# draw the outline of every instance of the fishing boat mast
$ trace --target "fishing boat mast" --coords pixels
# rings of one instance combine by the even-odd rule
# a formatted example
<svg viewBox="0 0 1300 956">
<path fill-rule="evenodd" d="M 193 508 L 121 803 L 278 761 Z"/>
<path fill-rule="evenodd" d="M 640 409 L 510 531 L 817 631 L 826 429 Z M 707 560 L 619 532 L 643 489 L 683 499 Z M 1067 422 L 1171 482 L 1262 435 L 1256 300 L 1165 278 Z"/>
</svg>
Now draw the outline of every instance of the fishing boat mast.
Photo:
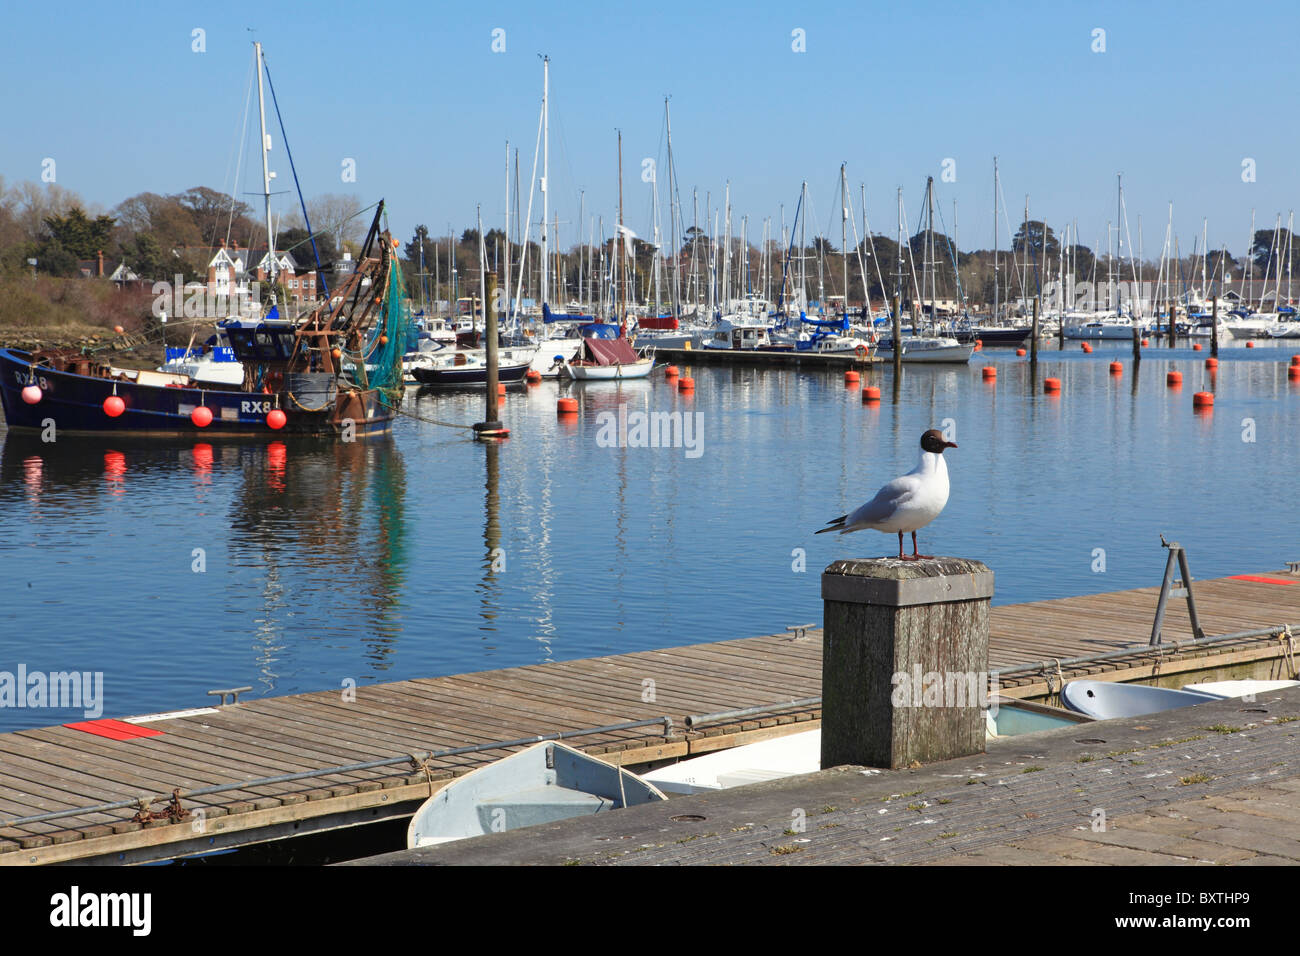
<svg viewBox="0 0 1300 956">
<path fill-rule="evenodd" d="M 259 40 L 254 42 L 257 79 L 261 141 L 261 153 L 264 189 L 264 205 L 267 233 L 268 255 L 268 276 L 270 283 L 270 302 L 273 307 L 277 303 L 276 286 L 277 265 L 274 244 L 274 233 L 271 211 L 271 179 L 275 176 L 269 169 L 268 154 L 270 147 L 270 141 L 266 129 L 266 119 L 263 86 L 263 75 L 264 65 L 262 45 Z"/>
</svg>

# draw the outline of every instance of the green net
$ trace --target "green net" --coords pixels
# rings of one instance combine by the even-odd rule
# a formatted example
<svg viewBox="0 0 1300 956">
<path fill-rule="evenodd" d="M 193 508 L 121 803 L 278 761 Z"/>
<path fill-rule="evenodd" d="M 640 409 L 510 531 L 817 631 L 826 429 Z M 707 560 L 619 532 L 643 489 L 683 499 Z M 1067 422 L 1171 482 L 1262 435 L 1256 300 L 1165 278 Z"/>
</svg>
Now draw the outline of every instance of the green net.
<svg viewBox="0 0 1300 956">
<path fill-rule="evenodd" d="M 372 329 L 368 340 L 363 350 L 370 387 L 398 393 L 402 390 L 403 378 L 402 360 L 406 352 L 417 345 L 417 333 L 399 264 L 394 256 L 388 271 L 387 288 L 384 292 L 383 317 Z"/>
</svg>

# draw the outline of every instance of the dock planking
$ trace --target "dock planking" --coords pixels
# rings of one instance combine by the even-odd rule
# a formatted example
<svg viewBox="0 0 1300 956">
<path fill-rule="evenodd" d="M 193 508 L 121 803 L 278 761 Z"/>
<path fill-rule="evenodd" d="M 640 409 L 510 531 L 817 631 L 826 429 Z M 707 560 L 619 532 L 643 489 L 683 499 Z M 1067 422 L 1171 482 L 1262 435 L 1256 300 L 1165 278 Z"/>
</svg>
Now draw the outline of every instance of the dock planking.
<svg viewBox="0 0 1300 956">
<path fill-rule="evenodd" d="M 406 815 L 442 782 L 505 755 L 503 747 L 419 763 L 417 754 L 668 717 L 673 725 L 605 730 L 570 738 L 568 742 L 620 764 L 635 765 L 727 747 L 818 725 L 819 710 L 791 708 L 687 731 L 685 717 L 819 696 L 822 632 L 811 628 L 802 636 L 776 634 L 572 661 L 361 686 L 349 698 L 337 690 L 251 700 L 201 713 L 140 722 L 160 735 L 117 741 L 58 725 L 0 735 L 0 865 L 63 862 L 138 862 Z M 1284 650 L 1275 638 L 1245 639 L 1231 646 L 1152 655 L 1146 648 L 1159 589 L 1155 587 L 992 608 L 989 665 L 996 670 L 1129 648 L 1134 656 L 1062 667 L 1066 679 L 1086 673 L 1106 679 L 1137 679 L 1227 663 L 1276 658 Z M 1300 578 L 1286 571 L 1194 581 L 1198 614 L 1206 634 L 1227 634 L 1300 622 Z M 149 797 L 156 812 L 171 793 L 234 784 L 231 790 L 182 798 L 189 818 L 134 821 L 135 809 L 88 810 L 95 805 Z M 1051 667 L 1020 672 L 1002 682 L 1002 693 L 1029 697 L 1049 692 L 1058 676 Z M 1166 642 L 1192 637 L 1185 601 L 1168 605 L 1163 632 Z M 83 812 L 46 821 L 12 824 L 18 818 L 71 810 Z M 410 756 L 394 766 L 346 770 L 350 765 Z M 321 772 L 302 780 L 258 782 L 264 778 Z"/>
</svg>

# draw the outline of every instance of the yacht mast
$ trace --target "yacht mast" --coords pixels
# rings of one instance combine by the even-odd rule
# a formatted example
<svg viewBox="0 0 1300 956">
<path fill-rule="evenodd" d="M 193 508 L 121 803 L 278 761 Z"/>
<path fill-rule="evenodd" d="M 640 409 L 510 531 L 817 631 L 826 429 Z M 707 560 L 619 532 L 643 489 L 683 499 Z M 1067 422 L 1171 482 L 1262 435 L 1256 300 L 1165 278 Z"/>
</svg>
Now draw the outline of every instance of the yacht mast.
<svg viewBox="0 0 1300 956">
<path fill-rule="evenodd" d="M 544 77 L 542 108 L 543 140 L 543 171 L 540 183 L 542 203 L 540 256 L 541 260 L 540 297 L 541 305 L 547 305 L 548 298 L 549 249 L 548 245 L 549 153 L 549 124 L 548 107 L 549 85 L 549 56 L 543 55 Z"/>
<path fill-rule="evenodd" d="M 674 317 L 680 318 L 681 309 L 680 298 L 680 261 L 677 245 L 678 210 L 675 201 L 677 190 L 677 184 L 675 178 L 671 139 L 671 121 L 669 105 L 669 97 L 665 97 L 665 117 L 667 141 L 667 155 L 669 179 L 670 233 L 670 251 L 672 255 L 672 296 Z"/>
<path fill-rule="evenodd" d="M 999 253 L 998 192 L 999 182 L 997 157 L 995 155 L 994 160 L 994 268 L 994 287 L 993 320 L 996 325 L 998 319 L 999 303 Z"/>
</svg>

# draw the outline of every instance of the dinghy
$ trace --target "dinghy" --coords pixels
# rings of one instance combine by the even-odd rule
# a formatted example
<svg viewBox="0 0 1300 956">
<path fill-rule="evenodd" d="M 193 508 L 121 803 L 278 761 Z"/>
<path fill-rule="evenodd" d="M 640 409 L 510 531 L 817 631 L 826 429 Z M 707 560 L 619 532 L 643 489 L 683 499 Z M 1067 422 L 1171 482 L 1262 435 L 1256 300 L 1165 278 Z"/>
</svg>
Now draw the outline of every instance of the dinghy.
<svg viewBox="0 0 1300 956">
<path fill-rule="evenodd" d="M 670 794 L 690 794 L 714 791 L 819 771 L 821 755 L 821 731 L 811 730 L 694 757 L 641 774 L 642 778 Z M 986 740 L 1061 728 L 1089 722 L 1092 718 L 1078 713 L 1035 703 L 999 697 L 995 706 L 986 710 Z"/>
<path fill-rule="evenodd" d="M 633 774 L 558 742 L 544 742 L 522 750 L 457 779 L 429 798 L 415 813 L 408 827 L 407 848 L 431 845 L 667 799 L 661 791 Z"/>
<path fill-rule="evenodd" d="M 1292 680 L 1260 680 L 1242 679 L 1234 680 L 1206 682 L 1184 685 L 1183 690 L 1203 693 L 1222 698 L 1238 698 L 1276 691 L 1292 687 L 1300 686 L 1300 681 Z"/>
<path fill-rule="evenodd" d="M 1061 701 L 1066 708 L 1102 720 L 1143 715 L 1223 699 L 1219 696 L 1190 690 L 1180 690 L 1142 685 L 1088 680 L 1077 680 L 1066 684 L 1061 690 Z"/>
</svg>

